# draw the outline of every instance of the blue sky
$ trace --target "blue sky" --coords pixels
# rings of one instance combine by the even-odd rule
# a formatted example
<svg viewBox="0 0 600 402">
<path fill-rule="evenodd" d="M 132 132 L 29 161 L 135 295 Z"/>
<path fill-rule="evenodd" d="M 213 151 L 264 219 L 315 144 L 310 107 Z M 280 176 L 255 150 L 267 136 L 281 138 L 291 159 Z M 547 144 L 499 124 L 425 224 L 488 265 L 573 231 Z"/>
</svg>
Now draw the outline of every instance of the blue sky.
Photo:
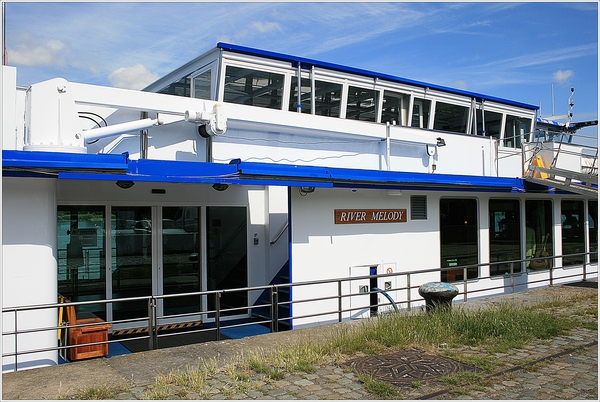
<svg viewBox="0 0 600 402">
<path fill-rule="evenodd" d="M 26 85 L 59 76 L 74 82 L 139 89 L 213 47 L 220 41 L 360 68 L 440 85 L 453 87 L 542 106 L 542 116 L 552 115 L 552 84 L 554 84 L 554 115 L 566 115 L 570 88 L 575 88 L 573 113 L 575 122 L 598 118 L 598 2 L 461 3 L 369 2 L 261 2 L 184 2 L 178 3 L 156 2 L 132 3 L 110 2 L 20 2 L 7 2 L 5 10 L 5 35 L 9 65 L 18 67 L 18 85 Z M 597 128 L 583 130 L 587 134 L 597 135 Z"/>
</svg>

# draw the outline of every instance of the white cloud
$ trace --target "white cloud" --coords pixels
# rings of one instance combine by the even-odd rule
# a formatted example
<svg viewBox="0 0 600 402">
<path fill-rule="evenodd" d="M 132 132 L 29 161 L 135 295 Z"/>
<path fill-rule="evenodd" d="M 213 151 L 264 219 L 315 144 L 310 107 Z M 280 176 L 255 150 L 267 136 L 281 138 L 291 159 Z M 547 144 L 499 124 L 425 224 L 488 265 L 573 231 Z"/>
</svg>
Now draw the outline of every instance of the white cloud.
<svg viewBox="0 0 600 402">
<path fill-rule="evenodd" d="M 563 71 L 564 70 L 559 70 L 553 74 L 553 80 L 559 84 L 563 84 L 567 82 L 574 74 L 575 73 L 571 70 L 567 70 Z"/>
<path fill-rule="evenodd" d="M 54 39 L 47 39 L 35 38 L 27 33 L 18 37 L 14 46 L 8 47 L 8 55 L 10 65 L 21 66 L 66 66 L 66 61 L 65 57 L 66 45 L 62 41 Z"/>
<path fill-rule="evenodd" d="M 464 80 L 456 80 L 453 85 L 455 88 L 463 90 L 467 90 L 467 82 Z"/>
<path fill-rule="evenodd" d="M 150 71 L 144 66 L 141 64 L 137 64 L 129 67 L 123 67 L 119 68 L 108 75 L 108 79 L 114 87 L 139 90 L 145 87 L 159 78 L 158 75 Z"/>
<path fill-rule="evenodd" d="M 275 22 L 267 22 L 255 21 L 250 24 L 251 28 L 255 29 L 260 32 L 263 33 L 274 31 L 282 31 L 280 24 Z"/>
</svg>

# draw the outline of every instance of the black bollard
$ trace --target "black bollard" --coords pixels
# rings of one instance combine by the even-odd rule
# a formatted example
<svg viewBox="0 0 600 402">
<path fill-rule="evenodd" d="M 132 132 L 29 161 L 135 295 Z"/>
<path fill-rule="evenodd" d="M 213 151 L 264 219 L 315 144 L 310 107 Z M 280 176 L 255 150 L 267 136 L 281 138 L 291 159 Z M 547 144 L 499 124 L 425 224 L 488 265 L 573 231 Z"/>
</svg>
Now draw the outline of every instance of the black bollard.
<svg viewBox="0 0 600 402">
<path fill-rule="evenodd" d="M 438 308 L 451 309 L 451 303 L 453 298 L 457 296 L 459 292 L 457 287 L 449 283 L 443 282 L 431 282 L 421 285 L 419 288 L 419 293 L 425 300 L 427 312 L 432 312 Z"/>
</svg>

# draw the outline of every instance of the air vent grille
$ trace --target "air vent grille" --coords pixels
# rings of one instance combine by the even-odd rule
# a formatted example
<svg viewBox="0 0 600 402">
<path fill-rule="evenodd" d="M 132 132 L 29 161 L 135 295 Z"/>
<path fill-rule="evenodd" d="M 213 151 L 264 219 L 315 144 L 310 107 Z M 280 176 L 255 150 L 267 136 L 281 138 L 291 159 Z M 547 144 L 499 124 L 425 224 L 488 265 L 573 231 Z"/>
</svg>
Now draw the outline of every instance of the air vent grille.
<svg viewBox="0 0 600 402">
<path fill-rule="evenodd" d="M 411 220 L 427 220 L 427 196 L 423 195 L 412 195 L 411 198 Z"/>
</svg>

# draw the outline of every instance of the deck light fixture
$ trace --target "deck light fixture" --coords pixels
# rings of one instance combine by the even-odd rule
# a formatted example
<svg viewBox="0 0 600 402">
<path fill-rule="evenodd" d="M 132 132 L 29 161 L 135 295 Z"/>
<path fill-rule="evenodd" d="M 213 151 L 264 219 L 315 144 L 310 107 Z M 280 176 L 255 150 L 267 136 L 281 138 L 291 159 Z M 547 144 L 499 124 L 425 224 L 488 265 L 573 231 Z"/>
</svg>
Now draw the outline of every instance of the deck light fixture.
<svg viewBox="0 0 600 402">
<path fill-rule="evenodd" d="M 228 188 L 228 184 L 220 183 L 216 183 L 211 187 L 217 191 L 221 192 L 227 190 Z"/>
<path fill-rule="evenodd" d="M 299 190 L 300 195 L 304 196 L 307 194 L 312 193 L 315 191 L 315 187 L 302 186 Z"/>
<path fill-rule="evenodd" d="M 445 140 L 443 138 L 439 137 L 436 138 L 437 142 L 436 144 L 439 148 L 440 147 L 446 146 Z"/>
<path fill-rule="evenodd" d="M 116 183 L 117 186 L 123 189 L 128 189 L 134 186 L 135 183 L 132 181 L 122 180 L 118 180 Z"/>
</svg>

